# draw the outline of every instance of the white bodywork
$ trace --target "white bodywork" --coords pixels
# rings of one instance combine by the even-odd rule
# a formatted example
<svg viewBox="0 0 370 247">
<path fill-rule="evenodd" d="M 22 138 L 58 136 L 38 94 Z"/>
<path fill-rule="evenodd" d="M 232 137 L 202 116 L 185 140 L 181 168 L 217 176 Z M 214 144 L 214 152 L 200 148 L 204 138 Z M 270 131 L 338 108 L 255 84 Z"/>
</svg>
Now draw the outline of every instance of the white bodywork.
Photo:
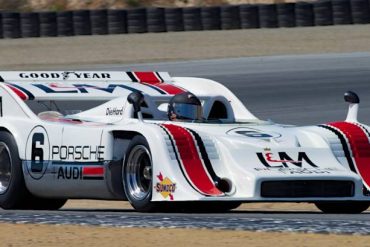
<svg viewBox="0 0 370 247">
<path fill-rule="evenodd" d="M 152 201 L 232 200 L 237 201 L 332 201 L 369 200 L 369 181 L 365 174 L 367 170 L 363 164 L 370 160 L 366 155 L 356 153 L 357 147 L 343 128 L 350 127 L 349 132 L 362 130 L 368 141 L 361 145 L 370 149 L 368 127 L 357 123 L 357 105 L 352 105 L 352 110 L 346 122 L 317 126 L 300 127 L 286 126 L 260 120 L 250 113 L 231 92 L 219 83 L 207 79 L 178 77 L 171 78 L 167 73 L 140 74 L 121 72 L 60 72 L 37 72 L 0 72 L 3 81 L 0 85 L 1 107 L 0 125 L 2 130 L 10 132 L 15 138 L 23 165 L 23 171 L 26 185 L 30 192 L 38 196 L 52 198 L 75 198 L 126 199 L 122 186 L 122 167 L 126 148 L 134 135 L 143 135 L 149 144 L 153 164 L 152 179 L 154 187 Z M 191 92 L 201 98 L 205 119 L 213 118 L 202 123 L 190 122 L 171 122 L 167 120 L 166 105 L 176 90 Z M 315 181 L 319 183 L 344 181 L 352 186 L 350 195 L 345 195 L 323 196 L 326 192 L 315 192 L 306 195 L 302 186 L 313 186 L 308 181 Z M 144 118 L 143 123 L 134 117 L 133 106 L 127 102 L 127 96 L 136 89 L 144 94 L 146 106 L 142 107 Z M 223 104 L 226 115 L 215 118 L 210 115 L 215 104 Z M 184 130 L 192 139 L 182 147 L 177 132 Z M 228 191 L 217 190 L 216 179 L 227 181 L 231 187 Z M 76 107 L 61 115 L 58 109 L 60 102 Z M 46 105 L 43 113 L 29 109 L 39 101 Z M 297 188 L 284 192 L 287 188 L 278 185 L 291 180 Z M 96 101 L 97 105 L 81 112 L 71 111 L 83 109 L 82 105 Z M 158 82 L 141 80 L 154 75 L 158 77 Z M 278 182 L 267 187 L 262 191 L 262 185 L 266 182 Z M 194 157 L 184 157 L 192 147 Z M 199 170 L 202 175 L 192 173 Z"/>
</svg>

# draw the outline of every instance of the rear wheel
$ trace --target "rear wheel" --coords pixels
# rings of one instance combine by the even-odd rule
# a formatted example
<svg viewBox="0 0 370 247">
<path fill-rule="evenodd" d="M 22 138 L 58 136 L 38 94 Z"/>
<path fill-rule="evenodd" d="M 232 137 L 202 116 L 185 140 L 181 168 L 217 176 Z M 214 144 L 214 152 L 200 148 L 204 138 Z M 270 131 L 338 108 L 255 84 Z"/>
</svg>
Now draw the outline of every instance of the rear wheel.
<svg viewBox="0 0 370 247">
<path fill-rule="evenodd" d="M 340 214 L 357 214 L 361 213 L 369 208 L 370 204 L 369 202 L 361 202 L 353 201 L 351 202 L 317 202 L 315 203 L 316 207 L 322 211 L 323 213 Z"/>
<path fill-rule="evenodd" d="M 137 211 L 146 212 L 152 211 L 156 210 L 156 203 L 151 202 L 153 186 L 152 183 L 152 162 L 150 149 L 148 144 L 146 140 L 143 136 L 138 135 L 133 138 L 129 145 L 126 153 L 125 160 L 122 171 L 122 180 L 125 192 L 128 199 L 131 204 Z"/>
<path fill-rule="evenodd" d="M 65 199 L 50 199 L 35 197 L 27 190 L 24 179 L 22 168 L 22 163 L 19 157 L 18 149 L 15 141 L 13 137 L 10 133 L 1 130 L 0 135 L 0 207 L 4 209 L 29 209 L 56 210 L 63 206 L 67 200 Z"/>
<path fill-rule="evenodd" d="M 8 132 L 2 131 L 0 134 L 0 207 L 4 209 L 15 209 L 24 207 L 26 204 L 26 198 L 28 198 L 30 194 L 26 188 L 23 175 L 21 161 L 19 157 L 18 150 L 16 143 L 12 135 Z"/>
</svg>

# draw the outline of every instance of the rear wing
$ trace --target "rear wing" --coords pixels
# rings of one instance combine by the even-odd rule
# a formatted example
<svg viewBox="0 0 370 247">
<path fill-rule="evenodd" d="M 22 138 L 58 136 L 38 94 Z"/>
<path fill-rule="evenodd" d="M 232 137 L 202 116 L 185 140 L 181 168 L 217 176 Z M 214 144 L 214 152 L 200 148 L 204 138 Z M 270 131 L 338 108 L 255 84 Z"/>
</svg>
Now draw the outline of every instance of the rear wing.
<svg viewBox="0 0 370 247">
<path fill-rule="evenodd" d="M 4 85 L 9 88 L 23 100 L 107 100 L 119 97 L 124 97 L 132 92 L 139 91 L 144 94 L 156 96 L 157 95 L 175 94 L 185 91 L 174 85 L 173 80 L 167 72 L 133 72 L 111 71 L 14 71 L 10 72 L 6 71 L 0 72 L 0 82 Z"/>
</svg>

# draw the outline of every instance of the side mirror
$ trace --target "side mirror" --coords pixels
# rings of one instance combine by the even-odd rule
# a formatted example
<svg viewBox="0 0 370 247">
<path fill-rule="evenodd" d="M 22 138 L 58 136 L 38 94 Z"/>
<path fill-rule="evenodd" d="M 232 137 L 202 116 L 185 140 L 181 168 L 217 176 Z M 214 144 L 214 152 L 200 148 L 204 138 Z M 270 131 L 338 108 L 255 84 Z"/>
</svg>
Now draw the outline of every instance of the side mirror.
<svg viewBox="0 0 370 247">
<path fill-rule="evenodd" d="M 351 91 L 347 91 L 344 95 L 344 100 L 349 103 L 350 103 L 349 106 L 347 116 L 345 121 L 348 122 L 358 122 L 357 118 L 360 100 L 357 94 Z"/>
<path fill-rule="evenodd" d="M 347 91 L 344 95 L 344 100 L 349 103 L 356 104 L 360 103 L 360 100 L 357 94 L 351 91 Z"/>
<path fill-rule="evenodd" d="M 132 104 L 134 108 L 134 112 L 137 113 L 138 117 L 140 121 L 144 121 L 143 120 L 141 112 L 141 105 L 144 101 L 144 95 L 140 92 L 133 92 L 128 95 L 127 100 L 130 104 Z"/>
</svg>

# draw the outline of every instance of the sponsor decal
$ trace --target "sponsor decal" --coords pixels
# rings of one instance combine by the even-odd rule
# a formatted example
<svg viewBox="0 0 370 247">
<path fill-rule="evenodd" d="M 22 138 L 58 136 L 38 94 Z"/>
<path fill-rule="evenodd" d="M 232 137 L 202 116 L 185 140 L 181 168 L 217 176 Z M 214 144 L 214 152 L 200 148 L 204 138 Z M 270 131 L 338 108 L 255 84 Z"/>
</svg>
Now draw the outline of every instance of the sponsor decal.
<svg viewBox="0 0 370 247">
<path fill-rule="evenodd" d="M 277 138 L 281 137 L 281 134 L 276 132 L 266 132 L 248 128 L 241 127 L 243 128 L 236 128 L 228 131 L 227 134 L 232 135 L 240 136 L 240 135 L 252 138 L 264 139 Z"/>
<path fill-rule="evenodd" d="M 101 91 L 112 94 L 117 88 L 119 88 L 127 90 L 134 92 L 140 92 L 140 90 L 121 84 L 109 84 L 108 86 L 104 87 L 87 84 L 73 84 L 63 85 L 59 83 L 50 83 L 48 84 L 31 84 L 34 86 L 48 94 L 59 93 L 77 93 L 75 94 L 82 93 L 89 93 L 89 90 L 96 90 Z"/>
<path fill-rule="evenodd" d="M 94 166 L 88 165 L 90 166 L 72 165 L 65 165 L 57 167 L 56 178 L 59 180 L 104 180 L 104 167 L 102 166 Z"/>
<path fill-rule="evenodd" d="M 297 157 L 296 159 L 293 159 L 285 152 L 272 153 L 270 149 L 265 149 L 264 153 L 260 152 L 256 153 L 257 156 L 260 161 L 264 166 L 268 168 L 272 168 L 295 167 L 302 168 L 306 167 L 313 168 L 317 168 L 318 166 L 312 162 L 308 156 L 305 152 L 298 152 Z"/>
<path fill-rule="evenodd" d="M 58 73 L 54 72 L 46 73 L 48 72 L 37 73 L 33 72 L 29 73 L 25 72 L 24 73 L 20 73 L 19 76 L 20 78 L 29 79 L 57 79 L 61 78 L 64 80 L 68 79 L 72 76 L 72 79 L 110 79 L 111 75 L 108 73 L 100 73 L 90 72 L 92 73 L 86 72 L 82 73 L 78 72 L 66 72 Z"/>
<path fill-rule="evenodd" d="M 106 116 L 122 116 L 123 114 L 123 107 L 119 108 L 115 107 L 111 108 L 112 107 L 108 107 L 106 110 Z"/>
<path fill-rule="evenodd" d="M 342 170 L 340 170 L 336 168 L 284 168 L 271 168 L 265 167 L 263 168 L 254 168 L 255 171 L 260 172 L 270 172 L 268 171 L 279 172 L 285 174 L 293 175 L 296 174 L 300 174 L 304 175 L 311 174 L 329 174 L 334 171 L 338 172 L 339 171 L 345 172 Z"/>
<path fill-rule="evenodd" d="M 64 145 L 60 146 L 52 146 L 51 151 L 52 160 L 93 160 L 102 161 L 104 158 L 105 146 L 91 146 L 87 145 L 83 146 L 80 145 L 76 146 L 67 146 Z"/>
<path fill-rule="evenodd" d="M 50 162 L 50 146 L 48 136 L 46 130 L 40 126 L 36 126 L 31 132 L 28 137 L 26 147 L 26 160 L 24 161 L 29 174 L 32 178 L 37 179 L 41 179 L 45 173 L 46 169 Z"/>
<path fill-rule="evenodd" d="M 165 199 L 169 197 L 170 201 L 174 200 L 173 192 L 174 194 L 176 190 L 176 183 L 174 183 L 167 177 L 163 177 L 162 173 L 159 173 L 159 175 L 157 175 L 159 182 L 156 183 L 155 188 L 156 192 L 161 194 Z"/>
</svg>

